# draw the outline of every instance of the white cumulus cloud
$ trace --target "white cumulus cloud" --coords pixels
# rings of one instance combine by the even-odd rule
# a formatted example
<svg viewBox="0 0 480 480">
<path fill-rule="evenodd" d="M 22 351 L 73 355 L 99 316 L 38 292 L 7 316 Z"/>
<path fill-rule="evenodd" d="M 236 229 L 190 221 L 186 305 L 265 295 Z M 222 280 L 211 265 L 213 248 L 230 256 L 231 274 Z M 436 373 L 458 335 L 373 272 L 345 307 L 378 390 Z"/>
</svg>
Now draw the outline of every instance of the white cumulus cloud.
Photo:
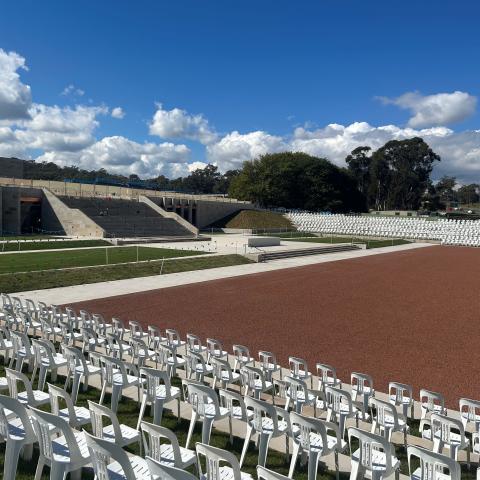
<svg viewBox="0 0 480 480">
<path fill-rule="evenodd" d="M 84 95 L 85 91 L 79 88 L 72 84 L 69 84 L 60 94 L 60 95 L 65 96 L 70 96 L 74 97 L 76 96 L 80 97 Z"/>
<path fill-rule="evenodd" d="M 117 119 L 122 119 L 125 117 L 125 113 L 122 107 L 116 107 L 112 109 L 111 113 L 111 117 Z"/>
<path fill-rule="evenodd" d="M 218 136 L 210 126 L 207 119 L 200 114 L 193 115 L 182 109 L 176 108 L 169 110 L 164 109 L 162 104 L 157 104 L 157 109 L 149 126 L 150 135 L 155 135 L 166 139 L 179 138 L 199 141 L 203 144 L 207 145 L 215 141 Z"/>
<path fill-rule="evenodd" d="M 393 104 L 410 111 L 413 116 L 409 119 L 408 124 L 410 127 L 417 128 L 436 126 L 444 126 L 460 122 L 474 114 L 476 109 L 477 98 L 465 92 L 460 91 L 456 91 L 451 93 L 441 93 L 430 95 L 422 95 L 417 92 L 408 92 L 396 98 L 390 99 L 391 98 L 380 97 L 381 101 L 387 104 Z"/>
<path fill-rule="evenodd" d="M 25 58 L 14 52 L 7 52 L 0 48 L 0 120 L 15 120 L 28 118 L 28 111 L 31 105 L 31 91 L 29 86 L 21 82 L 18 70 L 27 70 Z"/>
</svg>

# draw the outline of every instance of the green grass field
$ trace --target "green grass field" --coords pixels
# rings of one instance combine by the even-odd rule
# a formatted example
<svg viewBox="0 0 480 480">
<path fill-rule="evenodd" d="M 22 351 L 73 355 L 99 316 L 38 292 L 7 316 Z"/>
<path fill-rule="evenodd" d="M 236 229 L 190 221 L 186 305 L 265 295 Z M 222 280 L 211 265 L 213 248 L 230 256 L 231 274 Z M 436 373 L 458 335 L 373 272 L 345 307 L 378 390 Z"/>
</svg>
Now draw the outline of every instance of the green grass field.
<svg viewBox="0 0 480 480">
<path fill-rule="evenodd" d="M 4 273 L 25 272 L 54 269 L 91 266 L 109 264 L 115 264 L 127 262 L 135 262 L 137 259 L 137 247 L 131 246 L 126 247 L 114 247 L 47 252 L 17 253 L 9 253 L 0 255 L 0 274 Z M 138 261 L 153 260 L 167 258 L 191 256 L 201 254 L 197 251 L 180 250 L 160 248 L 138 247 Z"/>
<path fill-rule="evenodd" d="M 8 240 L 8 242 L 0 243 L 0 252 L 28 251 L 37 250 L 62 249 L 68 249 L 105 246 L 111 246 L 111 243 L 105 240 L 62 240 L 48 241 L 40 239 L 39 240 L 23 242 L 23 241 Z"/>
<path fill-rule="evenodd" d="M 279 213 L 267 211 L 245 210 L 241 210 L 225 217 L 219 220 L 210 226 L 211 227 L 218 228 L 254 229 L 255 230 L 272 229 L 293 230 L 294 228 L 289 219 L 283 215 Z"/>
<path fill-rule="evenodd" d="M 0 275 L 0 292 L 9 293 L 16 292 L 94 283 L 98 282 L 159 275 L 161 270 L 165 274 L 247 264 L 252 262 L 241 255 L 224 255 L 220 256 L 203 255 L 173 260 L 152 260 L 151 262 L 113 265 L 96 267 L 88 267 L 79 269 L 49 270 L 38 272 L 25 272 Z"/>
<path fill-rule="evenodd" d="M 384 239 L 380 240 L 374 239 L 357 238 L 353 238 L 353 242 L 358 243 L 364 243 L 367 245 L 367 249 L 379 248 L 383 247 L 392 246 L 402 245 L 410 243 L 409 241 L 401 239 Z M 314 243 L 348 243 L 352 242 L 352 237 L 338 237 L 334 236 L 332 237 L 310 237 L 306 238 L 284 237 L 281 239 L 294 241 Z"/>
</svg>

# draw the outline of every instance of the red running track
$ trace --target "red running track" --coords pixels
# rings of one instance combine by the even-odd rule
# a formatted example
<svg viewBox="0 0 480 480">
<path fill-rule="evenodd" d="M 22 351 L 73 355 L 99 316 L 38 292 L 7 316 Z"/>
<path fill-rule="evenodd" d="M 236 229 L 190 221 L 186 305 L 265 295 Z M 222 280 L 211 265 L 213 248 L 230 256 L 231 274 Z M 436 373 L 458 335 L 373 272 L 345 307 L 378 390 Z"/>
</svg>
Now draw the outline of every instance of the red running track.
<svg viewBox="0 0 480 480">
<path fill-rule="evenodd" d="M 376 390 L 386 391 L 389 381 L 397 381 L 413 385 L 416 399 L 421 387 L 444 393 L 449 407 L 457 408 L 460 396 L 480 399 L 480 321 L 480 249 L 435 246 L 309 266 L 175 287 L 79 303 L 74 305 L 109 317 L 118 316 L 125 321 L 133 319 L 165 328 L 175 328 L 183 335 L 191 331 L 204 339 L 208 336 L 219 339 L 230 352 L 233 343 L 247 345 L 254 356 L 261 349 L 275 352 L 280 362 L 285 366 L 289 355 L 304 357 L 313 371 L 317 362 L 329 363 L 337 368 L 339 378 L 347 382 L 352 370 L 372 374 Z"/>
</svg>

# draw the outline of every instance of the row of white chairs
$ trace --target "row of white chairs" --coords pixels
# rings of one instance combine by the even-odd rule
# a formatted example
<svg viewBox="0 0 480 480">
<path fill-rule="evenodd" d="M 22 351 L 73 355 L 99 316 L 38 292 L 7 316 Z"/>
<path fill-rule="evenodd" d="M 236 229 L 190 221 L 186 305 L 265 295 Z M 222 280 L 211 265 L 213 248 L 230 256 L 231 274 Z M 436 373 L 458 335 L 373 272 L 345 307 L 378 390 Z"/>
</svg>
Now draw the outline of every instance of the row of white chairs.
<svg viewBox="0 0 480 480">
<path fill-rule="evenodd" d="M 309 472 L 321 457 L 333 452 L 337 455 L 346 449 L 345 435 L 348 429 L 349 440 L 354 437 L 370 447 L 380 444 L 382 449 L 392 449 L 391 436 L 394 431 L 403 432 L 406 441 L 408 431 L 407 416 L 413 405 L 412 389 L 405 385 L 392 383 L 388 402 L 376 399 L 372 378 L 363 374 L 352 374 L 351 388 L 347 390 L 337 378 L 335 370 L 327 365 L 317 364 L 318 388 L 313 390 L 313 376 L 304 360 L 291 356 L 289 373 L 283 376 L 273 354 L 261 358 L 257 365 L 245 347 L 232 359 L 233 367 L 229 365 L 227 352 L 217 340 L 214 349 L 207 349 L 196 336 L 194 342 L 183 341 L 178 333 L 173 337 L 158 335 L 162 339 L 153 351 L 157 357 L 164 347 L 169 347 L 168 353 L 185 361 L 174 365 L 185 370 L 184 397 L 193 409 L 186 446 L 188 450 L 196 420 L 202 420 L 202 444 L 208 446 L 213 423 L 224 418 L 243 421 L 247 426 L 243 451 L 238 465 L 242 465 L 253 433 L 259 437 L 259 465 L 264 468 L 270 440 L 285 435 L 287 450 L 289 438 L 294 445 L 289 477 L 293 474 L 298 454 L 305 451 L 309 457 Z M 125 343 L 132 348 L 119 359 L 112 350 L 106 350 L 108 343 L 89 342 L 92 337 L 83 335 L 85 330 L 95 332 L 96 340 L 105 338 L 114 327 L 103 321 L 88 323 L 93 316 L 88 314 L 78 315 L 50 306 L 43 310 L 36 305 L 37 321 L 48 319 L 52 328 L 61 328 L 61 335 L 66 334 L 62 353 L 55 352 L 55 347 L 46 337 L 52 333 L 39 327 L 38 332 L 43 338 L 31 339 L 33 318 L 18 306 L 13 310 L 2 312 L 4 342 L 11 342 L 10 365 L 18 370 L 7 369 L 6 385 L 11 396 L 35 409 L 59 396 L 67 403 L 67 424 L 74 428 L 81 426 L 81 419 L 87 418 L 86 411 L 75 413 L 75 403 L 81 376 L 99 375 L 103 387 L 98 405 L 90 404 L 90 419 L 94 410 L 98 416 L 98 408 L 112 420 L 119 402 L 114 400 L 114 392 L 136 386 L 141 407 L 137 427 L 130 436 L 137 441 L 134 432 L 141 432 L 146 404 L 152 404 L 154 424 L 160 425 L 164 403 L 180 399 L 181 392 L 170 384 L 170 377 L 176 374 L 167 361 L 140 354 L 133 346 L 139 340 L 143 342 L 145 352 L 150 349 L 142 339 L 146 337 L 140 324 L 131 324 L 123 331 Z M 458 450 L 470 448 L 464 433 L 459 442 L 453 432 L 471 422 L 478 434 L 478 402 L 467 401 L 461 421 L 456 423 L 446 416 L 443 396 L 422 390 L 422 430 L 425 438 L 433 439 L 434 449 L 438 455 L 447 444 L 456 461 Z M 60 368 L 67 368 L 66 388 L 73 376 L 72 396 L 69 403 L 51 384 L 47 395 L 43 390 L 47 373 L 54 373 Z M 360 473 L 369 466 L 379 469 L 374 456 L 358 461 L 364 451 L 361 447 L 352 457 L 352 472 Z M 35 392 L 29 379 L 20 371 L 26 360 L 34 373 L 40 371 L 39 389 Z M 371 422 L 371 433 L 346 425 L 349 419 Z M 304 409 L 308 406 L 326 412 L 326 420 L 305 416 Z M 85 436 L 92 460 L 96 448 L 101 450 L 101 439 Z M 219 392 L 204 383 L 208 374 L 223 382 Z M 101 407 L 107 388 L 113 392 L 111 408 Z M 76 329 L 70 323 L 67 328 L 55 327 L 74 318 L 78 320 L 78 336 L 73 335 Z M 384 471 L 398 472 L 398 462 L 386 462 Z M 243 394 L 227 389 L 238 383 L 243 387 Z M 98 460 L 96 471 L 109 467 Z M 60 419 L 58 411 L 52 402 L 52 414 Z M 23 392 L 19 392 L 17 386 L 20 381 L 24 386 Z M 267 393 L 271 394 L 272 402 L 264 400 Z M 285 401 L 283 409 L 274 405 Z M 145 366 L 156 364 L 160 370 Z M 28 358 L 23 355 L 30 351 L 33 355 Z M 48 430 L 44 425 L 42 440 Z M 47 441 L 43 448 L 47 451 L 50 445 Z M 59 428 L 50 422 L 50 429 Z M 178 355 L 178 348 L 186 352 Z M 148 465 L 139 460 L 137 465 Z"/>
<path fill-rule="evenodd" d="M 480 221 L 471 220 L 447 219 L 430 220 L 414 217 L 391 217 L 367 215 L 360 216 L 340 215 L 342 214 L 328 215 L 319 213 L 299 211 L 292 211 L 286 214 L 299 231 L 329 234 L 338 234 L 358 236 L 390 237 L 423 240 L 438 240 L 446 244 L 473 246 L 480 246 Z"/>
</svg>

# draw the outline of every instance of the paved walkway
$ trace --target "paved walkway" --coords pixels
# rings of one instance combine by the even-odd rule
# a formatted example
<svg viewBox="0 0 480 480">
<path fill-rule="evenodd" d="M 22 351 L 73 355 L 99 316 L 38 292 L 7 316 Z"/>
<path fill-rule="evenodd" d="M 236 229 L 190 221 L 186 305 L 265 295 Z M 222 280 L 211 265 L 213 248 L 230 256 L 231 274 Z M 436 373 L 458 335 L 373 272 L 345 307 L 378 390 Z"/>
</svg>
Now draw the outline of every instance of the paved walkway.
<svg viewBox="0 0 480 480">
<path fill-rule="evenodd" d="M 259 273 L 342 260 L 414 249 L 430 247 L 432 245 L 425 243 L 414 243 L 405 245 L 365 250 L 355 250 L 330 254 L 325 254 L 300 257 L 243 265 L 169 274 L 161 276 L 151 276 L 65 287 L 24 292 L 13 294 L 22 298 L 29 298 L 35 301 L 43 301 L 49 304 L 65 304 L 146 291 L 219 279 Z"/>
</svg>

